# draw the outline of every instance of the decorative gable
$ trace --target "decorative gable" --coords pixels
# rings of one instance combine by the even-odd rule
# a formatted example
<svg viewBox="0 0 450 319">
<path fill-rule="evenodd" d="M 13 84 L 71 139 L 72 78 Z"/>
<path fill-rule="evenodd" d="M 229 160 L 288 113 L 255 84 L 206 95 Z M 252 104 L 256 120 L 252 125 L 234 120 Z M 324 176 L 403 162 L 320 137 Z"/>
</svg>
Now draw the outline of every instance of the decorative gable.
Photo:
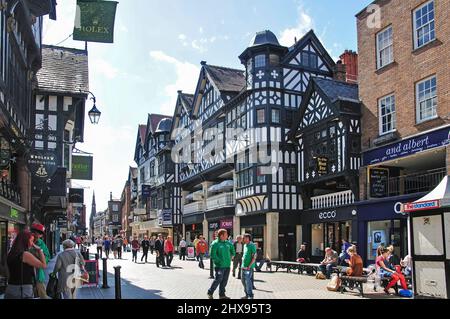
<svg viewBox="0 0 450 319">
<path fill-rule="evenodd" d="M 329 106 L 317 91 L 313 91 L 306 107 L 300 126 L 302 128 L 306 128 L 326 119 L 326 118 L 334 116 L 335 114 L 334 110 Z"/>
</svg>

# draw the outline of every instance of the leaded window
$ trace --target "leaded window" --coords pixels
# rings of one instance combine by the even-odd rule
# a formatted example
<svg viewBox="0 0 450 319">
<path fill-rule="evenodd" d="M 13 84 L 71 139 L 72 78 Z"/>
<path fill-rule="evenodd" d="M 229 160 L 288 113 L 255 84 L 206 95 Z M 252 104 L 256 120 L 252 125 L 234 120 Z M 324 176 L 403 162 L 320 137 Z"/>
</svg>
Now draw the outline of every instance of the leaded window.
<svg viewBox="0 0 450 319">
<path fill-rule="evenodd" d="M 280 124 L 280 110 L 278 109 L 272 109 L 272 123 L 279 124 Z"/>
<path fill-rule="evenodd" d="M 260 124 L 264 124 L 265 122 L 265 109 L 260 109 L 258 110 L 257 111 L 257 123 Z"/>
</svg>

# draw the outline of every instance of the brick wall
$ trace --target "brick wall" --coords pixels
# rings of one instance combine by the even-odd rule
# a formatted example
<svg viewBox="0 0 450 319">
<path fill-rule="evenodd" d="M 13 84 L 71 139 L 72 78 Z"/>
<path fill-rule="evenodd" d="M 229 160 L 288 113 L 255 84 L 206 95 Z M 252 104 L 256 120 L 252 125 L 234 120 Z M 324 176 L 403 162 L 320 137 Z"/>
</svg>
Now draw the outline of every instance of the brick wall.
<svg viewBox="0 0 450 319">
<path fill-rule="evenodd" d="M 428 129 L 449 123 L 450 107 L 450 0 L 435 0 L 436 41 L 420 49 L 414 51 L 412 11 L 419 6 L 428 1 L 420 0 L 381 0 L 376 2 L 381 8 L 381 28 L 369 28 L 367 23 L 372 18 L 364 10 L 357 17 L 358 38 L 359 70 L 358 74 L 360 97 L 363 103 L 363 133 L 362 142 L 363 150 L 373 146 L 373 140 L 379 136 L 378 99 L 391 93 L 395 93 L 397 118 L 397 130 L 401 138 L 424 131 Z M 415 83 L 434 74 L 437 76 L 438 111 L 438 119 L 416 125 L 416 116 Z M 376 60 L 376 34 L 389 25 L 393 26 L 394 63 L 378 71 Z"/>
</svg>

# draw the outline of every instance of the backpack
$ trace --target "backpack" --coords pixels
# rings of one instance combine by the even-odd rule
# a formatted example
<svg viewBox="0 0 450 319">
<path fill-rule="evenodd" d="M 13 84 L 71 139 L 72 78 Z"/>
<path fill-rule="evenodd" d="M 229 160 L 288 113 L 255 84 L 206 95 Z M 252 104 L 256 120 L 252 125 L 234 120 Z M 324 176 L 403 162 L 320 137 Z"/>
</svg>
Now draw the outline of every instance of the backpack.
<svg viewBox="0 0 450 319">
<path fill-rule="evenodd" d="M 327 285 L 327 290 L 330 291 L 334 291 L 334 292 L 338 291 L 341 285 L 341 280 L 337 275 L 333 275 L 330 282 Z"/>
<path fill-rule="evenodd" d="M 399 290 L 399 294 L 401 297 L 412 298 L 413 296 L 413 292 L 410 290 Z"/>
</svg>

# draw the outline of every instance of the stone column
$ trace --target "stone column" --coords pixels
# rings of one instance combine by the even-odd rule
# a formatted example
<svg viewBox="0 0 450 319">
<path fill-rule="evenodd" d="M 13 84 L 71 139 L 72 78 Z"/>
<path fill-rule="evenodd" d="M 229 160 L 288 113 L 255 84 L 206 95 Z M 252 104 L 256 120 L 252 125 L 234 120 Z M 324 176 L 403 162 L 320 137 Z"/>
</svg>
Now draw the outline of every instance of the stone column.
<svg viewBox="0 0 450 319">
<path fill-rule="evenodd" d="M 270 260 L 278 260 L 279 258 L 278 240 L 279 226 L 279 213 L 274 212 L 272 213 L 266 213 L 266 236 L 265 240 L 266 254 Z"/>
<path fill-rule="evenodd" d="M 205 217 L 202 224 L 203 228 L 203 236 L 206 238 L 208 238 L 208 221 L 206 219 L 206 217 Z"/>
<path fill-rule="evenodd" d="M 183 238 L 185 238 L 186 241 L 186 228 L 185 224 L 182 224 L 182 234 Z"/>
<path fill-rule="evenodd" d="M 241 234 L 240 223 L 240 217 L 236 216 L 233 216 L 233 231 L 234 237 L 235 237 L 240 234 Z"/>
<path fill-rule="evenodd" d="M 303 235 L 302 225 L 297 225 L 296 228 L 296 247 L 297 247 L 296 251 L 298 252 L 303 241 L 302 235 Z"/>
</svg>

